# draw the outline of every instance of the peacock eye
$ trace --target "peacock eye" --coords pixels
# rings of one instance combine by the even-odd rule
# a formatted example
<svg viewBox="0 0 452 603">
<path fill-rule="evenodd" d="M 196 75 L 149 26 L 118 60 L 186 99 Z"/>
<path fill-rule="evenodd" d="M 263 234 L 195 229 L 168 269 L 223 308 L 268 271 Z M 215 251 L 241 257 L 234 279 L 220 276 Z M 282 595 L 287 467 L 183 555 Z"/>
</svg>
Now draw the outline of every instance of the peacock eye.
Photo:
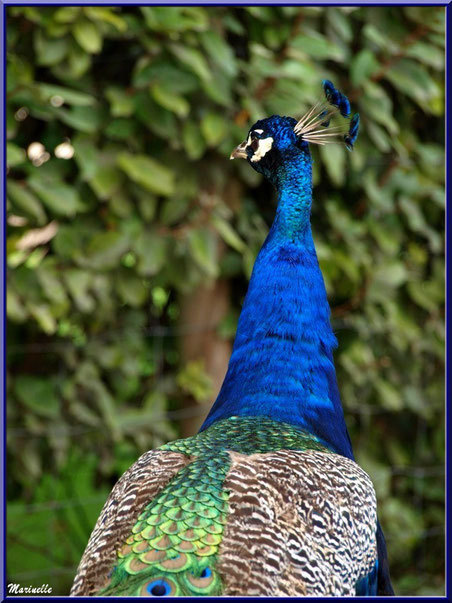
<svg viewBox="0 0 452 603">
<path fill-rule="evenodd" d="M 201 578 L 210 578 L 210 577 L 212 574 L 211 568 L 207 567 L 203 569 L 201 574 L 200 577 Z"/>
<path fill-rule="evenodd" d="M 160 578 L 151 582 L 146 585 L 146 592 L 152 596 L 168 596 L 171 592 L 172 588 L 170 583 L 164 579 Z"/>
<path fill-rule="evenodd" d="M 189 572 L 186 576 L 190 586 L 190 588 L 199 593 L 205 592 L 215 581 L 215 575 L 210 567 L 204 567 L 199 574 L 199 570 Z"/>
<path fill-rule="evenodd" d="M 252 140 L 251 145 L 250 145 L 254 153 L 255 152 L 256 152 L 259 147 L 259 142 L 256 138 Z"/>
</svg>

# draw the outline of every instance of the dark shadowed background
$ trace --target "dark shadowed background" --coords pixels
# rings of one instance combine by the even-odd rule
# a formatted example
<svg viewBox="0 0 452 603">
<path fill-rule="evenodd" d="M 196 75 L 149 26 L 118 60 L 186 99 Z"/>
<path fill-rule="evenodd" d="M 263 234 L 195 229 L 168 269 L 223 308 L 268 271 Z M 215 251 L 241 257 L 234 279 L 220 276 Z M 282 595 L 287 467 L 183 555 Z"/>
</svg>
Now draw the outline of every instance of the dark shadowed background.
<svg viewBox="0 0 452 603">
<path fill-rule="evenodd" d="M 225 372 L 240 309 L 255 256 L 266 235 L 275 210 L 274 190 L 244 162 L 227 159 L 255 120 L 275 113 L 297 117 L 321 97 L 321 79 L 332 79 L 361 114 L 362 129 L 353 154 L 337 144 L 313 149 L 315 186 L 312 219 L 315 241 L 331 304 L 333 326 L 339 340 L 336 363 L 344 408 L 357 459 L 374 480 L 397 595 L 444 595 L 444 117 L 444 7 L 239 7 L 8 7 L 7 103 L 8 221 L 8 347 L 8 582 L 52 586 L 52 595 L 67 595 L 79 560 L 105 498 L 118 477 L 145 450 L 196 431 L 216 395 Z"/>
</svg>

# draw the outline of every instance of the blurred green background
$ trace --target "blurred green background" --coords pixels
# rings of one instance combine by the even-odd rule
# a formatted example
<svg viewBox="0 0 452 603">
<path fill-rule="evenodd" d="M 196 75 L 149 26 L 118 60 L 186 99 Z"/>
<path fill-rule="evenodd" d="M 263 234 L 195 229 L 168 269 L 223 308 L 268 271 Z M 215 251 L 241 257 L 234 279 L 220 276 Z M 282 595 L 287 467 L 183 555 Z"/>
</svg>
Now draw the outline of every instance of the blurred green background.
<svg viewBox="0 0 452 603">
<path fill-rule="evenodd" d="M 321 96 L 321 79 L 332 79 L 361 114 L 362 130 L 353 154 L 335 144 L 313 149 L 315 186 L 312 219 L 315 240 L 331 304 L 333 325 L 339 340 L 336 362 L 345 413 L 358 460 L 374 480 L 397 595 L 444 595 L 444 57 L 444 7 L 13 7 L 7 9 L 8 288 L 7 292 L 8 424 L 8 582 L 52 586 L 54 595 L 66 595 L 92 527 L 112 485 L 139 454 L 170 439 L 195 433 L 214 398 L 223 378 L 253 261 L 266 235 L 275 210 L 274 190 L 244 162 L 227 160 L 255 120 L 275 113 L 298 117 Z"/>
</svg>

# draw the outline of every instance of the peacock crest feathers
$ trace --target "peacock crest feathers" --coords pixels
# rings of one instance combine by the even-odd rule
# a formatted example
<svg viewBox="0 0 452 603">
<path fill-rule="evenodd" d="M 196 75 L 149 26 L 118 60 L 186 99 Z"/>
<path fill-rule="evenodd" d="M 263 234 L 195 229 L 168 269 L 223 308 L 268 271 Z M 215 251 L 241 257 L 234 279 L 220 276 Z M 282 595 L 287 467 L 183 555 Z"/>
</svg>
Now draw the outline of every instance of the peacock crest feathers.
<svg viewBox="0 0 452 603">
<path fill-rule="evenodd" d="M 342 139 L 349 150 L 352 150 L 358 135 L 359 125 L 359 114 L 355 113 L 350 120 L 350 104 L 348 99 L 344 94 L 337 90 L 331 81 L 327 80 L 322 81 L 325 96 L 325 100 L 320 100 L 305 114 L 300 119 L 295 126 L 294 130 L 296 134 L 311 143 L 322 145 L 333 142 L 338 142 L 338 137 Z M 330 126 L 331 119 L 339 115 L 349 121 L 348 130 L 341 124 L 331 127 Z"/>
</svg>

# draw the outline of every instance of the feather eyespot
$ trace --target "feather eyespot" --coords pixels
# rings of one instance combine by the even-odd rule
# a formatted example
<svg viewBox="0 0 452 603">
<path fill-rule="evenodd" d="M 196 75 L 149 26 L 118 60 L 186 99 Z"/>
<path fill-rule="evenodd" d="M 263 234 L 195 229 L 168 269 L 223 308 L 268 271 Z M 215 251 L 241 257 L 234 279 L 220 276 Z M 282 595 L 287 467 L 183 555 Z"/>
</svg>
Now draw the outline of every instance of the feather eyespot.
<svg viewBox="0 0 452 603">
<path fill-rule="evenodd" d="M 166 584 L 155 584 L 151 589 L 147 588 L 152 595 L 157 596 L 164 596 L 168 594 L 169 590 Z"/>
<path fill-rule="evenodd" d="M 166 596 L 174 594 L 174 585 L 169 581 L 163 578 L 159 578 L 147 583 L 141 591 L 140 595 L 143 596 Z"/>
<path fill-rule="evenodd" d="M 209 578 L 212 574 L 211 568 L 207 567 L 203 569 L 201 573 L 200 578 Z"/>
<path fill-rule="evenodd" d="M 197 572 L 190 572 L 187 576 L 189 582 L 191 586 L 195 588 L 195 590 L 200 591 L 208 587 L 214 582 L 215 576 L 211 568 L 210 567 L 206 567 L 202 569 L 201 573 Z"/>
</svg>

